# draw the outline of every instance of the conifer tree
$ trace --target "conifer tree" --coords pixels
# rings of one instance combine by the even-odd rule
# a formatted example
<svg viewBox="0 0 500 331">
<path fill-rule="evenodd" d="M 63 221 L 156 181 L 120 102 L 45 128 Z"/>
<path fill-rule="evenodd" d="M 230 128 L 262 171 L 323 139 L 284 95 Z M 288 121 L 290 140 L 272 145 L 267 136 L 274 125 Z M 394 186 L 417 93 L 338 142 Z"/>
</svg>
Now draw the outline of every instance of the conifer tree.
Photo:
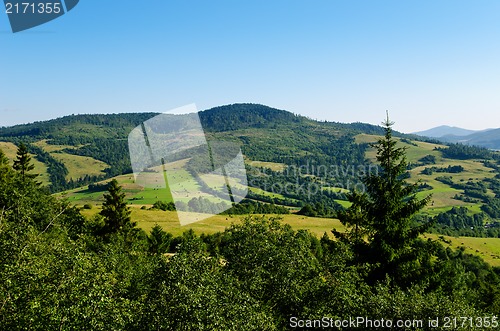
<svg viewBox="0 0 500 331">
<path fill-rule="evenodd" d="M 383 123 L 385 135 L 373 145 L 377 150 L 377 160 L 380 164 L 380 173 L 367 175 L 363 180 L 366 192 L 353 192 L 349 195 L 349 199 L 352 203 L 351 207 L 339 214 L 339 219 L 348 229 L 346 233 L 333 230 L 334 235 L 342 241 L 349 243 L 353 249 L 358 264 L 369 264 L 371 280 L 379 280 L 388 275 L 399 281 L 411 274 L 419 265 L 424 254 L 416 247 L 423 247 L 418 244 L 419 236 L 427 230 L 433 223 L 428 223 L 418 226 L 413 225 L 413 216 L 426 206 L 431 199 L 430 195 L 422 199 L 416 198 L 417 184 L 408 184 L 403 178 L 407 171 L 406 153 L 404 148 L 396 147 L 397 141 L 392 135 L 392 123 L 388 117 Z"/>
<path fill-rule="evenodd" d="M 29 154 L 27 146 L 22 142 L 18 147 L 16 160 L 14 162 L 13 168 L 20 174 L 23 181 L 30 178 L 33 179 L 39 175 L 33 174 L 27 174 L 34 169 L 34 165 L 31 162 L 31 157 Z"/>
<path fill-rule="evenodd" d="M 170 244 L 172 240 L 172 235 L 164 231 L 160 225 L 156 224 L 152 229 L 148 238 L 149 251 L 154 254 L 162 254 L 167 252 L 169 248 Z"/>
<path fill-rule="evenodd" d="M 105 224 L 101 232 L 105 235 L 115 233 L 121 230 L 130 230 L 135 224 L 131 222 L 131 218 L 130 216 L 131 212 L 127 206 L 125 199 L 125 195 L 122 191 L 121 187 L 114 178 L 109 184 L 108 189 L 108 193 L 104 195 L 105 202 L 104 200 L 102 211 L 100 213 L 104 218 Z"/>
</svg>

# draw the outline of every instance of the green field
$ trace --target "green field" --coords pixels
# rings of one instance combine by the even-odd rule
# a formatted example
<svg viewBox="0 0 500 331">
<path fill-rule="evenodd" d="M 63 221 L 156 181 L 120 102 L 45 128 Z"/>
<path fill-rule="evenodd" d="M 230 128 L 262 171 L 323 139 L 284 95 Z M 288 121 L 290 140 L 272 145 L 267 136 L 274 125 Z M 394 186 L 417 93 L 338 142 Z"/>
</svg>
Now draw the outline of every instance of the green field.
<svg viewBox="0 0 500 331">
<path fill-rule="evenodd" d="M 75 149 L 79 148 L 78 146 L 64 145 L 53 145 L 48 143 L 49 139 L 43 139 L 32 144 L 41 148 L 47 152 L 49 153 L 61 151 L 65 149 Z"/>
<path fill-rule="evenodd" d="M 281 194 L 276 193 L 263 190 L 259 188 L 253 187 L 249 187 L 249 190 L 257 194 L 270 197 L 273 198 L 281 199 L 285 199 L 286 197 Z M 293 201 L 295 201 L 295 199 L 290 199 Z"/>
<path fill-rule="evenodd" d="M 285 168 L 285 164 L 281 163 L 270 162 L 258 161 L 251 161 L 247 163 L 254 167 L 261 167 L 270 169 L 274 171 L 283 171 Z"/>
<path fill-rule="evenodd" d="M 406 155 L 408 162 L 412 163 L 417 162 L 417 160 L 429 154 L 438 157 L 442 154 L 438 151 L 434 150 L 434 148 L 440 148 L 447 147 L 444 145 L 434 144 L 430 143 L 417 141 L 413 141 L 417 146 L 412 145 L 405 142 L 401 142 L 399 137 L 394 139 L 399 140 L 398 147 L 403 147 L 407 148 Z M 364 134 L 357 134 L 355 138 L 356 143 L 374 143 L 378 141 L 381 137 L 376 135 Z M 369 148 L 366 154 L 367 159 L 375 162 L 376 150 L 373 148 Z"/>
<path fill-rule="evenodd" d="M 63 163 L 66 167 L 68 171 L 68 175 L 66 177 L 67 180 L 74 179 L 74 180 L 85 177 L 86 175 L 93 176 L 100 176 L 104 174 L 104 170 L 109 166 L 107 164 L 101 161 L 88 157 L 68 154 L 58 153 L 51 153 L 52 156 L 57 160 Z"/>
<path fill-rule="evenodd" d="M 397 146 L 406 148 L 406 155 L 407 161 L 411 164 L 415 164 L 419 162 L 418 160 L 427 155 L 432 155 L 436 157 L 436 164 L 419 166 L 412 168 L 409 172 L 411 177 L 407 180 L 410 184 L 419 182 L 429 184 L 433 189 L 423 191 L 418 193 L 417 197 L 422 198 L 431 193 L 432 197 L 431 203 L 423 210 L 430 215 L 434 215 L 448 210 L 455 206 L 461 206 L 466 207 L 473 213 L 479 213 L 481 204 L 475 203 L 469 203 L 459 200 L 453 198 L 456 195 L 464 194 L 463 190 L 453 188 L 435 179 L 440 176 L 451 176 L 454 183 L 473 182 L 477 182 L 485 179 L 494 177 L 497 173 L 493 169 L 485 167 L 479 160 L 456 160 L 444 158 L 440 152 L 435 148 L 444 148 L 447 146 L 438 144 L 416 141 L 412 141 L 413 145 L 405 142 L 399 142 Z M 442 173 L 435 172 L 429 176 L 421 173 L 426 167 L 442 167 L 455 166 L 457 165 L 463 166 L 464 171 L 460 173 Z M 357 143 L 372 143 L 377 141 L 380 137 L 375 135 L 361 134 L 354 137 Z M 369 148 L 366 153 L 367 159 L 373 162 L 375 161 L 376 152 L 374 148 Z M 490 190 L 489 192 L 490 196 L 494 195 Z"/>
<path fill-rule="evenodd" d="M 127 202 L 130 204 L 142 206 L 143 205 L 151 205 L 158 201 L 166 201 L 164 202 L 172 201 L 172 197 L 169 189 L 166 188 L 162 189 L 144 188 L 139 185 L 135 184 L 133 175 L 130 174 L 114 177 L 122 187 L 123 191 L 125 194 Z M 65 199 L 79 206 L 83 206 L 84 204 L 99 205 L 102 203 L 103 199 L 104 191 L 94 192 L 88 190 L 88 186 L 82 187 L 55 194 L 57 196 Z M 111 180 L 101 181 L 100 183 L 108 182 Z"/>
<path fill-rule="evenodd" d="M 96 176 L 104 174 L 103 170 L 109 166 L 105 163 L 89 157 L 79 156 L 61 152 L 61 150 L 68 148 L 78 148 L 73 146 L 53 145 L 47 144 L 46 140 L 41 140 L 33 144 L 39 147 L 50 153 L 52 157 L 61 162 L 65 165 L 68 171 L 67 180 L 71 179 L 76 180 L 85 176 L 85 175 Z M 33 173 L 39 174 L 38 180 L 44 185 L 48 185 L 50 183 L 46 165 L 35 158 L 35 155 L 32 154 L 32 162 L 35 167 Z M 17 146 L 9 142 L 0 142 L 0 148 L 12 162 L 16 158 Z"/>
</svg>

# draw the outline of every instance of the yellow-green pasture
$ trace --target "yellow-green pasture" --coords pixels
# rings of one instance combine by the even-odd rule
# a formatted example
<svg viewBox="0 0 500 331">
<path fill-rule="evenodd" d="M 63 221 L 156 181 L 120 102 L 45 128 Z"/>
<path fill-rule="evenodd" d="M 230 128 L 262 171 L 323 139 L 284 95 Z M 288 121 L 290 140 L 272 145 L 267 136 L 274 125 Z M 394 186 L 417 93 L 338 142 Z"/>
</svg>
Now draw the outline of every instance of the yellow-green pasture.
<svg viewBox="0 0 500 331">
<path fill-rule="evenodd" d="M 131 216 L 133 221 L 137 222 L 137 226 L 149 233 L 156 223 L 166 231 L 178 236 L 187 230 L 192 229 L 198 234 L 204 233 L 209 234 L 223 231 L 233 223 L 240 223 L 242 219 L 249 215 L 216 215 L 201 221 L 183 226 L 181 226 L 177 218 L 176 212 L 155 210 L 142 209 L 137 205 L 131 206 Z M 308 230 L 320 237 L 326 232 L 332 238 L 331 230 L 335 228 L 341 231 L 345 231 L 345 227 L 336 219 L 309 217 L 293 214 L 287 214 L 285 215 L 265 215 L 268 217 L 275 217 L 282 218 L 284 223 L 291 225 L 294 230 L 304 229 Z M 94 206 L 91 210 L 82 209 L 82 214 L 88 218 L 90 218 L 100 212 L 101 208 Z"/>
<path fill-rule="evenodd" d="M 440 240 L 439 239 L 440 235 L 436 234 L 425 234 L 424 238 L 430 238 L 435 240 L 439 240 L 444 245 L 456 249 L 460 247 L 464 247 L 466 253 L 478 255 L 491 265 L 494 266 L 500 266 L 500 238 L 487 238 L 465 237 L 455 237 L 443 236 L 447 241 L 451 241 L 451 244 L 448 244 Z"/>
</svg>

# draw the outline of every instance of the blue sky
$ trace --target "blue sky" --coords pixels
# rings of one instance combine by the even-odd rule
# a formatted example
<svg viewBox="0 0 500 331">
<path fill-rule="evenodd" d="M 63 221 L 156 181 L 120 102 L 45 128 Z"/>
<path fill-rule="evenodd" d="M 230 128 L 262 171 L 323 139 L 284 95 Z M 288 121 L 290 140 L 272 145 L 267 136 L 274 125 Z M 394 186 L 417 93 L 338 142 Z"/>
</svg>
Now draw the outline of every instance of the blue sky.
<svg viewBox="0 0 500 331">
<path fill-rule="evenodd" d="M 500 127 L 500 1 L 401 1 L 369 0 L 365 1 L 221 0 L 206 1 L 171 0 L 82 0 L 75 9 L 58 19 L 36 28 L 15 34 L 11 33 L 6 14 L 0 12 L 0 126 L 43 120 L 77 113 L 160 112 L 195 102 L 200 110 L 224 104 L 243 102 L 260 103 L 323 120 L 346 122 L 358 121 L 379 124 L 388 109 L 398 131 L 411 132 L 445 124 L 474 129 Z"/>
</svg>

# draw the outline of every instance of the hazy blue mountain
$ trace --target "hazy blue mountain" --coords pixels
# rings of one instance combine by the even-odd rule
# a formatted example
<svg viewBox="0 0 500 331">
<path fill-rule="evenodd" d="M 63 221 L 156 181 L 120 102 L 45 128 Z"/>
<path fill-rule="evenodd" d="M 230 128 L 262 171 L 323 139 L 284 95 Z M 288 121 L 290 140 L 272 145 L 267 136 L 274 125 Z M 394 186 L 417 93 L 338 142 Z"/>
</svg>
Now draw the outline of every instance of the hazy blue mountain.
<svg viewBox="0 0 500 331">
<path fill-rule="evenodd" d="M 500 128 L 497 129 L 493 129 L 482 131 L 476 132 L 472 134 L 466 136 L 458 137 L 443 137 L 446 141 L 453 142 L 459 142 L 464 144 L 480 146 L 486 148 L 500 150 Z"/>
<path fill-rule="evenodd" d="M 435 138 L 439 138 L 447 136 L 454 136 L 458 137 L 465 136 L 478 132 L 479 131 L 470 130 L 452 126 L 443 125 L 436 127 L 424 131 L 416 132 L 414 134 L 427 137 Z"/>
<path fill-rule="evenodd" d="M 451 143 L 459 143 L 478 146 L 490 149 L 500 150 L 500 128 L 496 129 L 489 129 L 478 131 L 443 125 L 443 126 L 436 127 L 429 130 L 413 133 L 417 135 L 435 138 L 441 141 Z"/>
</svg>

